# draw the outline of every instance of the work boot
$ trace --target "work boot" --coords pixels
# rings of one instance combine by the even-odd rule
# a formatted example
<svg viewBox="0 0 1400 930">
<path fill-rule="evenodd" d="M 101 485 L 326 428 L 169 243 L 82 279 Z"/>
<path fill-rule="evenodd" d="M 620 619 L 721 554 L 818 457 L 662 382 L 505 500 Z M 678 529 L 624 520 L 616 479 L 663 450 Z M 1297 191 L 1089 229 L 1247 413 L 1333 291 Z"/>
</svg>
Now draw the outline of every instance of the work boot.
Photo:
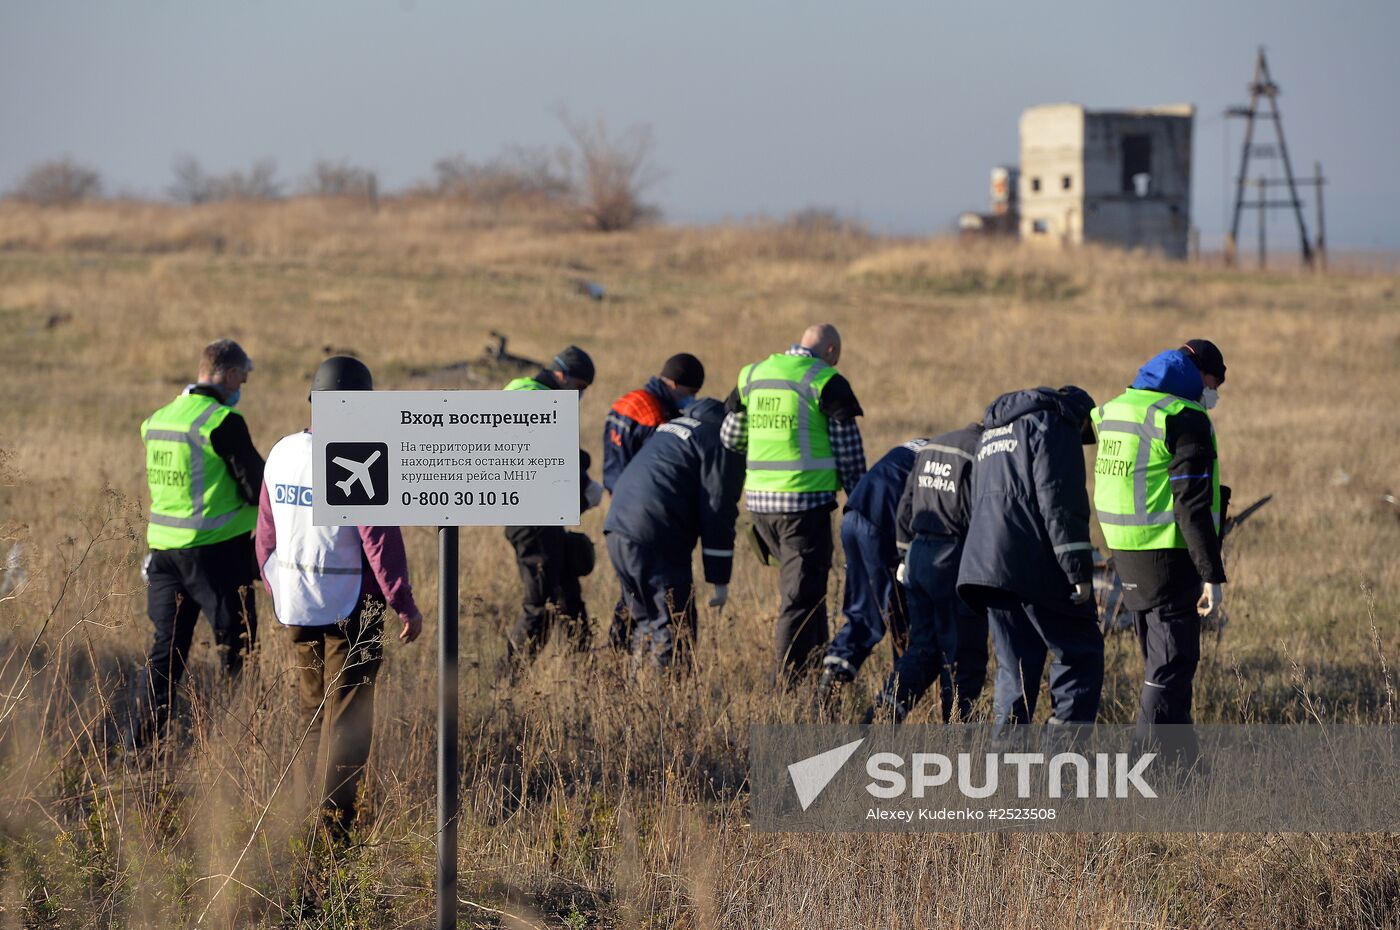
<svg viewBox="0 0 1400 930">
<path fill-rule="evenodd" d="M 355 820 L 355 812 L 353 808 L 349 809 L 339 808 L 328 803 L 322 809 L 320 817 L 320 825 L 332 851 L 343 851 L 352 845 Z"/>
<path fill-rule="evenodd" d="M 496 660 L 493 671 L 495 684 L 499 686 L 510 688 L 515 686 L 520 680 L 529 664 L 528 659 L 508 648 L 506 653 Z"/>
<path fill-rule="evenodd" d="M 828 716 L 834 709 L 846 684 L 855 680 L 856 668 L 849 661 L 836 656 L 827 656 L 824 660 L 821 674 L 818 682 L 815 700 L 815 710 L 819 717 Z"/>
<path fill-rule="evenodd" d="M 630 612 L 623 602 L 619 600 L 615 607 L 610 623 L 608 635 L 608 646 L 616 652 L 624 654 L 629 653 L 632 647 L 633 632 L 635 628 Z"/>
<path fill-rule="evenodd" d="M 861 725 L 869 725 L 877 723 L 896 725 L 902 723 L 908 714 L 908 708 L 893 699 L 886 692 L 882 692 L 876 696 L 872 705 L 868 707 L 861 719 Z"/>
</svg>

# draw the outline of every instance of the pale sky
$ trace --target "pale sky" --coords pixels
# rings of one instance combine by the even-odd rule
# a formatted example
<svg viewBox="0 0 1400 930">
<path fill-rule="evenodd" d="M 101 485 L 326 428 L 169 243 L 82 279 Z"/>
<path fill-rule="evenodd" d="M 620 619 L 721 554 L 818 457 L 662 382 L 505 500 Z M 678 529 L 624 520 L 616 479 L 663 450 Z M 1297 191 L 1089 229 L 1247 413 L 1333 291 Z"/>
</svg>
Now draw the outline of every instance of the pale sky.
<svg viewBox="0 0 1400 930">
<path fill-rule="evenodd" d="M 948 229 L 961 209 L 986 209 L 989 167 L 1017 160 L 1017 117 L 1030 104 L 1071 101 L 1102 108 L 1185 102 L 1197 104 L 1193 214 L 1207 248 L 1218 243 L 1223 223 L 1226 131 L 1233 176 L 1243 124 L 1218 116 L 1228 104 L 1243 103 L 1257 45 L 1268 48 L 1296 171 L 1309 175 L 1319 159 L 1327 175 L 1328 237 L 1333 248 L 1400 249 L 1400 107 L 1394 98 L 1400 87 L 1400 3 L 1267 0 L 1158 3 L 1078 2 L 1008 4 L 920 2 L 611 2 L 604 0 L 491 3 L 342 0 L 163 0 L 0 0 L 0 189 L 6 189 L 36 160 L 65 153 L 101 169 L 109 190 L 161 195 L 170 182 L 173 157 L 188 153 L 218 172 L 274 157 L 282 180 L 297 180 L 316 158 L 347 158 L 377 170 L 386 189 L 429 177 L 433 160 L 454 153 L 485 160 L 507 145 L 553 146 L 564 140 L 554 110 L 561 103 L 578 115 L 604 114 L 615 127 L 645 121 L 656 133 L 656 162 L 665 175 L 651 193 L 670 221 L 685 222 L 783 215 L 810 205 L 828 206 L 886 232 L 924 233 Z M 1287 242 L 1292 218 L 1278 212 L 1271 221 L 1270 241 Z"/>
</svg>

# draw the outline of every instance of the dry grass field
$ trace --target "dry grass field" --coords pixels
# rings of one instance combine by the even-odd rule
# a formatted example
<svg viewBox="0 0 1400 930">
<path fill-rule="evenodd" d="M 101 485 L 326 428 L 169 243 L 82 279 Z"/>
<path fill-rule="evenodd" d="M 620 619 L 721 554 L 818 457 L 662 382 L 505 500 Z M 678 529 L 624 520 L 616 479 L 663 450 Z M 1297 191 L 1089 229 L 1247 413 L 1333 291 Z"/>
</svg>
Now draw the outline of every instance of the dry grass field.
<svg viewBox="0 0 1400 930">
<path fill-rule="evenodd" d="M 1147 356 L 1195 335 L 1218 341 L 1231 369 L 1216 416 L 1225 478 L 1242 504 L 1270 492 L 1275 499 L 1228 544 L 1230 628 L 1206 644 L 1196 695 L 1199 722 L 1395 722 L 1395 665 L 1400 649 L 1400 520 L 1381 495 L 1400 488 L 1400 276 L 1251 274 L 1091 250 L 1072 256 L 786 227 L 660 228 L 602 236 L 547 219 L 486 215 L 452 203 L 387 204 L 377 213 L 331 202 L 181 209 L 123 204 L 47 211 L 0 204 L 0 533 L 18 551 L 25 582 L 0 600 L 0 927 L 424 927 L 432 915 L 436 548 L 431 528 L 404 531 L 426 628 L 417 645 L 387 644 L 367 796 L 374 812 L 349 852 L 331 863 L 307 852 L 308 823 L 290 800 L 287 767 L 298 740 L 291 650 L 263 597 L 261 648 L 236 693 L 220 683 L 201 622 L 178 745 L 154 766 L 135 767 L 91 751 L 92 736 L 149 643 L 141 579 L 145 497 L 139 422 L 192 379 L 199 347 L 219 335 L 237 338 L 257 361 L 241 405 L 261 450 L 308 422 L 308 378 L 328 351 L 355 351 L 387 389 L 497 388 L 509 374 L 481 359 L 491 329 L 509 333 L 511 350 L 545 358 L 572 341 L 594 353 L 600 377 L 583 402 L 584 444 L 598 456 L 606 406 L 676 351 L 695 351 L 708 367 L 707 394 L 723 396 L 741 365 L 789 344 L 809 321 L 835 321 L 846 338 L 841 366 L 864 403 L 867 454 L 975 419 L 991 397 L 1023 385 L 1078 383 L 1101 401 L 1120 390 Z M 498 529 L 465 529 L 462 538 L 463 817 L 460 851 L 462 925 L 538 927 L 1342 928 L 1400 926 L 1400 839 L 1393 835 L 768 835 L 749 830 L 745 778 L 749 724 L 797 719 L 799 708 L 766 685 L 776 578 L 743 553 L 724 613 L 702 609 L 697 671 L 689 678 L 628 684 L 621 661 L 604 652 L 577 659 L 552 646 L 514 689 L 496 685 L 492 669 L 517 604 L 511 551 Z M 1131 722 L 1141 664 L 1133 642 L 1111 638 L 1102 720 Z M 585 582 L 595 625 L 606 620 L 616 586 L 605 564 Z M 853 719 L 890 660 L 881 650 L 842 710 Z M 604 301 L 579 296 L 575 278 L 602 283 Z M 302 888 L 319 882 L 325 899 L 304 913 Z M 582 528 L 600 536 L 598 512 Z"/>
</svg>

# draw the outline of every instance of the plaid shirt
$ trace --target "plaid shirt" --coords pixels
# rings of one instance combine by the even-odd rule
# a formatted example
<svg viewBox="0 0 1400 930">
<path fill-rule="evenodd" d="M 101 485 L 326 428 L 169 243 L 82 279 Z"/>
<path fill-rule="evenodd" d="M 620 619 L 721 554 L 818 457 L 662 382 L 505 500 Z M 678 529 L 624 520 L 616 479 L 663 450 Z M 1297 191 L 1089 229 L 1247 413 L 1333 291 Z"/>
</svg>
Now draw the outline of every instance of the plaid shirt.
<svg viewBox="0 0 1400 930">
<path fill-rule="evenodd" d="M 848 496 L 867 471 L 862 438 L 857 421 L 849 420 L 829 420 L 828 432 L 839 479 Z M 791 492 L 748 490 L 745 494 L 747 508 L 754 513 L 795 513 L 832 506 L 836 501 L 836 493 L 831 491 Z M 727 448 L 741 454 L 747 454 L 748 439 L 746 410 L 739 410 L 728 413 L 721 427 L 721 442 Z M 786 355 L 816 357 L 809 349 L 795 345 L 787 349 Z"/>
</svg>

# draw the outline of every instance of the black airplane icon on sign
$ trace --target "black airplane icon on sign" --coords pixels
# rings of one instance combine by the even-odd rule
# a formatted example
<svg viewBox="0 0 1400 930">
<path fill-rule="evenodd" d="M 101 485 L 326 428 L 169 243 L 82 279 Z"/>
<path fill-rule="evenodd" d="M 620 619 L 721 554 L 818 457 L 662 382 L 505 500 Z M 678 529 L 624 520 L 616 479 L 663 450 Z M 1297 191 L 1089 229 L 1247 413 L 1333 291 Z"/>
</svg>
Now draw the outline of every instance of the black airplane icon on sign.
<svg viewBox="0 0 1400 930">
<path fill-rule="evenodd" d="M 388 503 L 388 465 L 386 444 L 371 442 L 327 442 L 326 450 L 328 486 L 326 490 L 328 503 L 334 505 L 380 505 Z"/>
</svg>

